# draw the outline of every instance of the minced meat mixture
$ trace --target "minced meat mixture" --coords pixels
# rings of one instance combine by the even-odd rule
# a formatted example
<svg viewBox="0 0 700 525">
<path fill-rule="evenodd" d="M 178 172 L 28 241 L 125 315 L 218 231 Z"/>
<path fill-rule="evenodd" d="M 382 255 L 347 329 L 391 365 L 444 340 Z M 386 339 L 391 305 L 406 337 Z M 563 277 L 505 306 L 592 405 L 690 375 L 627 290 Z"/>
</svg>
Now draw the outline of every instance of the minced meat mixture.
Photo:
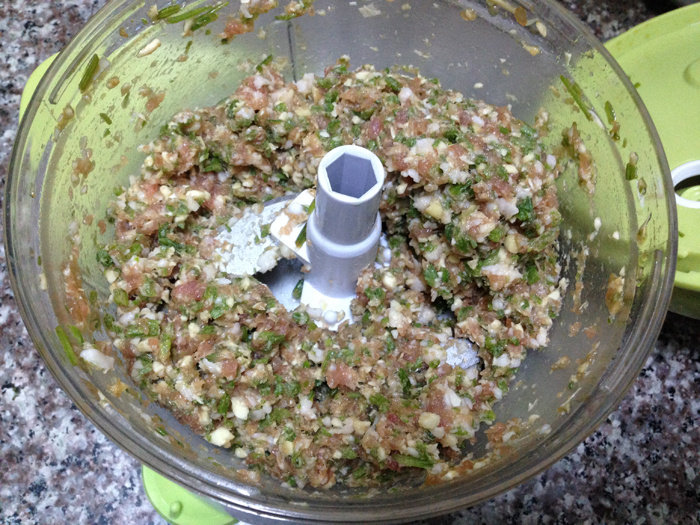
<svg viewBox="0 0 700 525">
<path fill-rule="evenodd" d="M 266 472 L 293 486 L 373 485 L 409 469 L 424 469 L 433 480 L 450 479 L 467 469 L 470 443 L 480 425 L 495 420 L 494 408 L 528 350 L 546 345 L 549 329 L 561 303 L 557 246 L 559 216 L 554 183 L 559 171 L 556 160 L 539 142 L 539 131 L 514 118 L 508 109 L 469 99 L 408 68 L 379 71 L 368 65 L 351 72 L 344 58 L 320 76 L 309 75 L 288 83 L 266 59 L 223 104 L 177 114 L 143 150 L 147 155 L 140 174 L 118 196 L 108 214 L 115 224 L 115 240 L 98 252 L 118 314 L 104 316 L 105 326 L 127 361 L 132 378 L 156 400 L 215 445 L 226 447 L 247 463 L 254 477 Z M 255 276 L 234 277 L 220 271 L 214 261 L 218 230 L 247 207 L 314 186 L 318 161 L 333 147 L 353 143 L 370 149 L 381 158 L 387 173 L 380 210 L 387 242 L 381 265 L 369 266 L 360 276 L 352 309 L 354 322 L 343 324 L 336 333 L 316 325 L 303 306 L 288 312 Z M 446 351 L 473 346 L 478 350 L 480 364 L 465 369 L 447 364 Z"/>
</svg>

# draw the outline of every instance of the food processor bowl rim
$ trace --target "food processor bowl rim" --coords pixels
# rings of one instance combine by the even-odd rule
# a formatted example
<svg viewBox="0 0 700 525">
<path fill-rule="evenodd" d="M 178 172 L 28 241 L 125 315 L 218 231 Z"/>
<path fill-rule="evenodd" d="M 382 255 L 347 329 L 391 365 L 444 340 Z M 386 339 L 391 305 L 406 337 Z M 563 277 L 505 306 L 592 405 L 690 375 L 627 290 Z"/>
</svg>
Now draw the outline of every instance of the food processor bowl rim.
<svg viewBox="0 0 700 525">
<path fill-rule="evenodd" d="M 455 494 L 446 499 L 433 497 L 438 489 L 427 489 L 421 493 L 419 506 L 406 505 L 404 498 L 382 498 L 376 502 L 361 499 L 346 500 L 341 507 L 330 501 L 306 500 L 307 506 L 293 505 L 271 505 L 262 498 L 248 495 L 250 487 L 225 478 L 226 485 L 232 490 L 223 490 L 220 476 L 201 471 L 197 465 L 164 451 L 141 435 L 134 436 L 125 431 L 94 402 L 82 395 L 80 388 L 47 349 L 36 318 L 21 283 L 22 279 L 14 254 L 14 240 L 11 229 L 11 196 L 17 189 L 17 177 L 13 175 L 21 164 L 21 155 L 26 145 L 26 132 L 36 114 L 39 103 L 48 93 L 48 87 L 70 54 L 82 45 L 83 37 L 99 29 L 103 21 L 119 15 L 135 2 L 129 0 L 112 0 L 104 5 L 71 40 L 42 78 L 20 125 L 11 156 L 4 198 L 3 223 L 5 234 L 4 240 L 10 283 L 16 294 L 17 304 L 32 339 L 52 375 L 86 417 L 121 448 L 139 461 L 197 493 L 228 505 L 242 513 L 275 520 L 289 518 L 310 521 L 366 521 L 370 520 L 393 521 L 423 518 L 446 513 L 483 501 L 517 485 L 552 465 L 594 431 L 609 413 L 615 409 L 637 376 L 659 333 L 664 315 L 654 315 L 661 308 L 666 311 L 671 298 L 677 246 L 677 222 L 674 199 L 667 197 L 669 234 L 665 253 L 658 253 L 655 261 L 656 275 L 661 271 L 665 256 L 667 270 L 662 279 L 654 278 L 649 300 L 640 309 L 636 322 L 639 328 L 625 344 L 646 350 L 634 352 L 624 378 L 624 386 L 613 395 L 608 394 L 595 408 L 596 413 L 583 428 L 573 435 L 566 434 L 554 452 L 531 465 L 526 464 L 505 479 L 495 474 L 489 477 L 500 478 L 473 494 Z M 586 26 L 553 0 L 542 0 L 543 5 L 581 34 L 591 48 L 602 55 L 623 83 L 641 115 L 654 146 L 667 196 L 673 194 L 671 176 L 658 134 L 648 113 L 632 84 L 612 56 Z M 445 486 L 450 495 L 456 491 L 456 483 Z M 539 446 L 556 437 L 548 436 Z M 410 493 L 415 502 L 417 495 Z"/>
</svg>

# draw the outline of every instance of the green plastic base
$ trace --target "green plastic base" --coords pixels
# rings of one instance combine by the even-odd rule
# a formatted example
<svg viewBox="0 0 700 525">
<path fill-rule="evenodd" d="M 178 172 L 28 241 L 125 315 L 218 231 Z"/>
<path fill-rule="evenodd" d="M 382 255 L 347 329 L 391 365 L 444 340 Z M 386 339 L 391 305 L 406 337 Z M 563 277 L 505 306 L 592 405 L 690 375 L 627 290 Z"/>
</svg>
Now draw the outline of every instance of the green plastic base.
<svg viewBox="0 0 700 525">
<path fill-rule="evenodd" d="M 174 525 L 227 525 L 240 522 L 219 507 L 188 491 L 145 466 L 142 466 L 142 475 L 145 492 L 154 508 L 165 520 Z"/>
<path fill-rule="evenodd" d="M 679 287 L 674 287 L 671 302 L 673 307 L 672 311 L 675 313 L 696 319 L 700 319 L 700 300 L 698 300 L 698 293 L 686 290 Z"/>
</svg>

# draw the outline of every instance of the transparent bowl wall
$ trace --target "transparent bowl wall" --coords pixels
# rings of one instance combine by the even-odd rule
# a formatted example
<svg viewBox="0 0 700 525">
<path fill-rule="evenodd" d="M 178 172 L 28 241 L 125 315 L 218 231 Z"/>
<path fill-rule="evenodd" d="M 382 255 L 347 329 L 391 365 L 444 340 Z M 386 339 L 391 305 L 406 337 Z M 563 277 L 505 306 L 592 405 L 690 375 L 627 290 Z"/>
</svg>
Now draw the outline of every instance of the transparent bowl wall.
<svg viewBox="0 0 700 525">
<path fill-rule="evenodd" d="M 54 376 L 78 406 L 107 436 L 142 462 L 184 486 L 218 502 L 252 522 L 281 517 L 303 521 L 397 521 L 445 513 L 484 500 L 519 483 L 550 465 L 588 435 L 616 406 L 640 370 L 665 315 L 674 276 L 676 225 L 670 178 L 657 135 L 632 86 L 599 43 L 563 9 L 550 2 L 537 2 L 527 14 L 546 26 L 546 38 L 534 26 L 520 26 L 509 11 L 479 2 L 454 1 L 410 2 L 373 2 L 382 15 L 365 18 L 350 1 L 317 3 L 315 15 L 277 22 L 273 13 L 261 16 L 254 31 L 223 45 L 218 36 L 236 1 L 222 10 L 217 21 L 196 32 L 186 61 L 176 60 L 187 51 L 182 24 L 143 24 L 147 9 L 143 2 L 116 0 L 108 3 L 64 50 L 42 80 L 21 125 L 13 153 L 5 209 L 6 252 L 15 291 L 29 333 Z M 362 495 L 346 491 L 290 491 L 272 479 L 254 487 L 240 481 L 235 471 L 243 466 L 229 451 L 212 447 L 132 388 L 117 398 L 108 390 L 117 377 L 133 387 L 119 360 L 116 371 L 105 374 L 70 364 L 55 334 L 55 326 L 71 324 L 65 309 L 61 270 L 69 254 L 69 232 L 72 223 L 81 236 L 79 261 L 85 287 L 107 298 L 107 285 L 95 260 L 96 246 L 110 237 L 111 231 L 101 234 L 97 225 L 113 195 L 112 188 L 138 173 L 142 158 L 135 146 L 155 138 L 161 125 L 178 110 L 214 104 L 233 91 L 244 74 L 240 66 L 246 61 L 257 63 L 268 54 L 288 58 L 284 73 L 291 80 L 308 71 L 318 73 L 346 53 L 355 67 L 368 62 L 382 68 L 395 64 L 413 64 L 426 76 L 439 78 L 443 85 L 499 105 L 510 104 L 516 116 L 531 123 L 541 106 L 550 112 L 552 130 L 547 140 L 558 145 L 563 128 L 576 121 L 597 166 L 597 189 L 592 198 L 579 186 L 574 164 L 560 178 L 560 208 L 563 215 L 562 260 L 571 283 L 546 349 L 529 353 L 510 392 L 496 408 L 497 421 L 536 414 L 540 417 L 501 458 L 461 479 L 438 486 L 417 486 Z M 604 299 L 609 275 L 625 268 L 624 310 L 611 321 Z M 585 93 L 585 102 L 600 119 L 587 120 L 563 88 L 560 74 L 575 80 Z M 93 53 L 110 62 L 83 97 L 78 84 Z M 75 185 L 72 164 L 85 147 L 92 149 L 96 168 Z M 144 85 L 167 92 L 162 104 L 149 115 L 138 89 Z M 605 105 L 609 100 L 621 125 L 621 141 L 610 140 Z M 584 312 L 572 313 L 575 273 L 582 273 Z M 638 154 L 638 180 L 626 181 L 625 167 L 631 152 Z M 137 59 L 137 52 L 157 36 L 162 45 L 153 54 Z M 60 132 L 57 121 L 68 104 L 77 116 Z M 582 362 L 589 365 L 574 391 L 566 387 Z M 589 249 L 584 267 L 569 256 L 584 245 Z M 563 356 L 571 358 L 571 366 L 553 372 L 552 365 Z M 479 18 L 469 22 L 459 15 L 467 7 L 475 10 Z M 596 216 L 603 222 L 599 234 L 589 242 Z M 154 432 L 155 423 L 163 421 L 169 432 L 166 437 Z M 595 329 L 570 335 L 572 323 Z M 133 87 L 126 105 L 120 88 L 128 83 Z M 483 453 L 485 440 L 481 433 L 474 452 Z M 119 86 L 109 89 L 108 78 L 119 77 Z M 646 182 L 646 195 L 640 196 L 639 180 Z M 109 127 L 99 113 L 107 113 L 113 122 Z"/>
</svg>

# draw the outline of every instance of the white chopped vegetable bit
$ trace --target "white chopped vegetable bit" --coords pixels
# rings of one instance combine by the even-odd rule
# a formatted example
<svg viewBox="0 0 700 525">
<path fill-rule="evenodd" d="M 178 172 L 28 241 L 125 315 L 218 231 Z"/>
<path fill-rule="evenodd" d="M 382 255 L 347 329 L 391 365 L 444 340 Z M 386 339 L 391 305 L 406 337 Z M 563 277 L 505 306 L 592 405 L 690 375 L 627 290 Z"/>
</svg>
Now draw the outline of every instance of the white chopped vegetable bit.
<svg viewBox="0 0 700 525">
<path fill-rule="evenodd" d="M 249 415 L 249 409 L 245 402 L 243 398 L 235 397 L 231 399 L 232 410 L 235 416 L 236 417 L 241 420 L 246 420 Z"/>
<path fill-rule="evenodd" d="M 137 53 L 137 57 L 141 58 L 142 57 L 147 56 L 154 52 L 155 50 L 159 48 L 161 44 L 160 40 L 156 38 L 150 42 L 145 46 Z"/>
<path fill-rule="evenodd" d="M 80 357 L 87 362 L 101 369 L 106 372 L 107 371 L 113 369 L 114 363 L 114 358 L 106 355 L 87 343 L 85 343 L 84 349 L 80 352 Z"/>
<path fill-rule="evenodd" d="M 438 426 L 440 422 L 440 415 L 430 412 L 423 412 L 419 417 L 419 425 L 424 428 L 428 430 L 432 430 Z"/>
<path fill-rule="evenodd" d="M 362 16 L 366 18 L 373 17 L 381 15 L 381 10 L 376 7 L 373 2 L 362 6 L 358 9 Z"/>
<path fill-rule="evenodd" d="M 211 433 L 209 437 L 209 441 L 213 444 L 217 446 L 225 447 L 230 445 L 234 438 L 234 435 L 226 428 L 222 426 L 218 428 Z"/>
</svg>

